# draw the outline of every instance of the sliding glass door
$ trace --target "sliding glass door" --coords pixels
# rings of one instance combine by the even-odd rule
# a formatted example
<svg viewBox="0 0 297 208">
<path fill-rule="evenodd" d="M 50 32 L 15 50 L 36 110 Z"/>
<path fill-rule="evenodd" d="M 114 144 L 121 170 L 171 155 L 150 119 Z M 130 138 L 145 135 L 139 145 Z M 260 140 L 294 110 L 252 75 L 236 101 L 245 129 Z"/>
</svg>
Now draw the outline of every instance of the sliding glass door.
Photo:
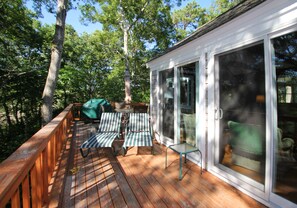
<svg viewBox="0 0 297 208">
<path fill-rule="evenodd" d="M 297 138 L 297 32 L 293 32 L 272 39 L 273 57 L 272 55 L 274 73 L 276 77 L 275 81 L 276 85 L 277 126 L 275 128 L 276 134 L 274 141 L 274 146 L 273 153 L 274 151 L 273 177 L 273 192 L 279 196 L 296 204 L 297 204 L 297 150 L 296 146 Z"/>
<path fill-rule="evenodd" d="M 258 187 L 264 190 L 265 175 L 266 135 L 266 113 L 265 90 L 264 45 L 262 41 L 254 44 L 218 55 L 216 58 L 217 78 L 217 88 L 215 116 L 218 131 L 216 140 L 217 144 L 215 164 L 222 169 L 248 183 Z"/>
</svg>

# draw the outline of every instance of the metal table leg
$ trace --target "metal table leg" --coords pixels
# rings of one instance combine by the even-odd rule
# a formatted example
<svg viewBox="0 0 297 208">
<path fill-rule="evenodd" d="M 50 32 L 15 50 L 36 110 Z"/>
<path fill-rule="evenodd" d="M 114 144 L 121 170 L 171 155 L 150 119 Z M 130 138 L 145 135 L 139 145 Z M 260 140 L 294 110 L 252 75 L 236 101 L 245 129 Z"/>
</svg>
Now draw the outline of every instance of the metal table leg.
<svg viewBox="0 0 297 208">
<path fill-rule="evenodd" d="M 180 158 L 179 171 L 179 180 L 183 179 L 182 178 L 182 153 L 180 153 Z"/>
<path fill-rule="evenodd" d="M 165 170 L 167 167 L 167 152 L 168 148 L 167 146 L 166 151 L 165 156 L 166 154 L 165 159 Z"/>
</svg>

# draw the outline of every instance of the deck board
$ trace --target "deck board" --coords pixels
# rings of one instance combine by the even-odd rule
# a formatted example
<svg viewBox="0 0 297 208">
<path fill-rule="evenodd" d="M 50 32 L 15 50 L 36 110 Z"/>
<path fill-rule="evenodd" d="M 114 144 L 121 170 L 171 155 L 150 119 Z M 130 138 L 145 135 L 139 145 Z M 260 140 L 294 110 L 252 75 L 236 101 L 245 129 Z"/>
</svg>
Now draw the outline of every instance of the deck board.
<svg viewBox="0 0 297 208">
<path fill-rule="evenodd" d="M 76 122 L 72 140 L 67 142 L 65 149 L 61 155 L 61 164 L 57 164 L 59 180 L 53 178 L 50 188 L 59 187 L 64 196 L 59 196 L 56 190 L 52 190 L 50 200 L 61 207 L 132 207 L 132 208 L 145 207 L 226 207 L 230 208 L 235 207 L 266 207 L 253 199 L 226 183 L 206 171 L 200 176 L 200 167 L 189 161 L 183 167 L 183 178 L 180 182 L 178 179 L 179 157 L 175 152 L 168 151 L 168 168 L 165 169 L 165 147 L 154 142 L 155 155 L 151 155 L 150 148 L 143 147 L 139 149 L 135 147 L 129 149 L 126 156 L 113 156 L 110 149 L 102 149 L 92 150 L 89 155 L 84 159 L 81 155 L 79 149 L 80 144 L 89 136 L 90 129 L 94 128 L 92 124 L 86 124 L 82 122 Z M 65 178 L 63 181 L 63 173 Z M 60 186 L 64 183 L 63 187 Z"/>
</svg>

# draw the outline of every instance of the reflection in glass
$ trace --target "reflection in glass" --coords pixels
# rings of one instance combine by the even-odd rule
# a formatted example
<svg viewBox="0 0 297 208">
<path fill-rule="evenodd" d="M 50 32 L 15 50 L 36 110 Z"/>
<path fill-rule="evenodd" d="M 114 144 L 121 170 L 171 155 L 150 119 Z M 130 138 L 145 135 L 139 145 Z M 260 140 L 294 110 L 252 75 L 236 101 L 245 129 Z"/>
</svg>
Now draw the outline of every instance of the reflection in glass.
<svg viewBox="0 0 297 208">
<path fill-rule="evenodd" d="M 223 116 L 220 120 L 219 157 L 219 162 L 225 166 L 264 185 L 265 173 L 265 132 L 266 126 L 265 81 L 264 56 L 264 47 L 262 42 L 220 55 L 217 58 L 219 69 L 219 103 Z"/>
<path fill-rule="evenodd" d="M 173 81 L 174 73 L 173 69 L 169 69 L 161 72 L 160 71 L 161 82 L 160 86 L 161 84 L 162 91 L 163 93 L 161 97 L 162 109 L 162 132 L 163 136 L 168 137 L 166 138 L 174 139 L 174 88 Z"/>
<path fill-rule="evenodd" d="M 287 34 L 273 39 L 272 42 L 274 50 L 274 54 L 273 58 L 275 67 L 276 75 L 277 97 L 277 137 L 275 138 L 274 149 L 275 159 L 273 192 L 297 204 L 297 164 L 296 160 L 297 124 L 297 32 Z"/>
<path fill-rule="evenodd" d="M 186 142 L 195 146 L 196 146 L 196 117 L 195 119 L 196 113 L 195 107 L 196 95 L 196 89 L 195 91 L 196 86 L 195 79 L 196 79 L 195 72 L 195 63 L 194 63 L 179 67 L 180 79 L 180 113 L 181 111 L 180 120 L 180 129 L 181 143 Z"/>
</svg>

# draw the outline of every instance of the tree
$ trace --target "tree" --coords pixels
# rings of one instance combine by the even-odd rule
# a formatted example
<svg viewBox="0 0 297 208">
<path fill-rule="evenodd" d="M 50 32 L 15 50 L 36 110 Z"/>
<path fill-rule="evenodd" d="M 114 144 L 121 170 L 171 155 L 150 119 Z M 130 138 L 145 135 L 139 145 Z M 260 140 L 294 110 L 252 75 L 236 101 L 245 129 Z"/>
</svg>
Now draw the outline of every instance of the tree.
<svg viewBox="0 0 297 208">
<path fill-rule="evenodd" d="M 177 33 L 177 39 L 180 40 L 184 38 L 193 32 L 199 27 L 215 18 L 219 15 L 225 12 L 238 4 L 244 0 L 215 0 L 210 7 L 211 8 L 205 9 L 207 8 L 203 8 L 195 1 L 189 2 L 184 8 L 177 10 L 176 10 L 172 13 L 172 17 L 174 26 Z"/>
<path fill-rule="evenodd" d="M 235 6 L 245 0 L 215 0 L 212 4 L 208 10 L 208 21 L 212 20 L 213 19 L 219 15 L 225 12 L 231 8 Z"/>
<path fill-rule="evenodd" d="M 195 30 L 200 26 L 206 23 L 207 18 L 206 9 L 201 7 L 196 1 L 192 1 L 187 4 L 184 8 L 177 10 L 173 11 L 172 18 L 174 26 L 177 31 L 177 36 L 178 40 L 182 39 L 184 38 Z"/>
<path fill-rule="evenodd" d="M 5 147 L 0 150 L 0 161 L 5 158 L 34 133 L 40 128 L 40 113 L 39 109 L 40 103 L 40 95 L 44 84 L 43 79 L 45 74 L 42 65 L 45 61 L 44 57 L 40 56 L 42 49 L 43 40 L 39 22 L 35 22 L 33 13 L 26 9 L 21 0 L 11 1 L 5 1 L 1 0 L 0 3 L 0 91 L 0 146 Z"/>
<path fill-rule="evenodd" d="M 66 17 L 68 6 L 68 0 L 57 0 L 56 21 L 55 32 L 52 43 L 51 50 L 51 59 L 47 77 L 43 92 L 42 97 L 43 102 L 41 110 L 42 120 L 43 126 L 52 120 L 53 110 L 53 103 L 55 90 L 58 77 L 59 69 L 60 69 L 62 56 L 64 39 L 65 35 L 65 27 Z M 34 0 L 34 5 L 36 10 L 40 12 L 42 7 L 43 3 L 47 6 L 48 10 L 52 11 L 53 5 L 53 1 L 49 0 Z"/>
<path fill-rule="evenodd" d="M 96 7 L 89 4 L 81 7 L 83 15 L 89 20 L 93 22 L 100 21 L 103 25 L 103 29 L 109 31 L 117 31 L 122 33 L 122 59 L 124 60 L 125 80 L 125 101 L 129 103 L 131 100 L 130 79 L 131 81 L 131 59 L 133 59 L 133 51 L 143 50 L 145 44 L 151 44 L 159 46 L 166 49 L 170 43 L 169 38 L 163 35 L 168 35 L 173 32 L 170 15 L 170 8 L 169 1 L 164 1 L 168 3 L 164 5 L 163 1 L 157 0 L 141 0 L 137 1 L 131 0 L 98 0 L 101 10 L 101 14 L 96 8 Z M 132 46 L 137 46 L 140 48 L 134 49 Z"/>
<path fill-rule="evenodd" d="M 117 94 L 116 90 L 111 90 L 115 85 L 118 86 L 118 83 L 115 82 L 107 88 L 106 83 L 111 70 L 112 63 L 118 60 L 115 55 L 117 53 L 115 43 L 116 45 L 118 37 L 114 37 L 114 32 L 97 31 L 92 34 L 83 33 L 80 37 L 68 26 L 66 29 L 67 33 L 65 39 L 64 47 L 65 51 L 63 56 L 63 60 L 59 77 L 57 89 L 57 102 L 60 102 L 59 107 L 64 109 L 66 103 L 77 102 L 84 102 L 90 98 L 101 97 L 108 98 L 106 97 L 111 97 L 111 94 Z M 64 104 L 60 105 L 62 100 L 64 100 Z"/>
</svg>

